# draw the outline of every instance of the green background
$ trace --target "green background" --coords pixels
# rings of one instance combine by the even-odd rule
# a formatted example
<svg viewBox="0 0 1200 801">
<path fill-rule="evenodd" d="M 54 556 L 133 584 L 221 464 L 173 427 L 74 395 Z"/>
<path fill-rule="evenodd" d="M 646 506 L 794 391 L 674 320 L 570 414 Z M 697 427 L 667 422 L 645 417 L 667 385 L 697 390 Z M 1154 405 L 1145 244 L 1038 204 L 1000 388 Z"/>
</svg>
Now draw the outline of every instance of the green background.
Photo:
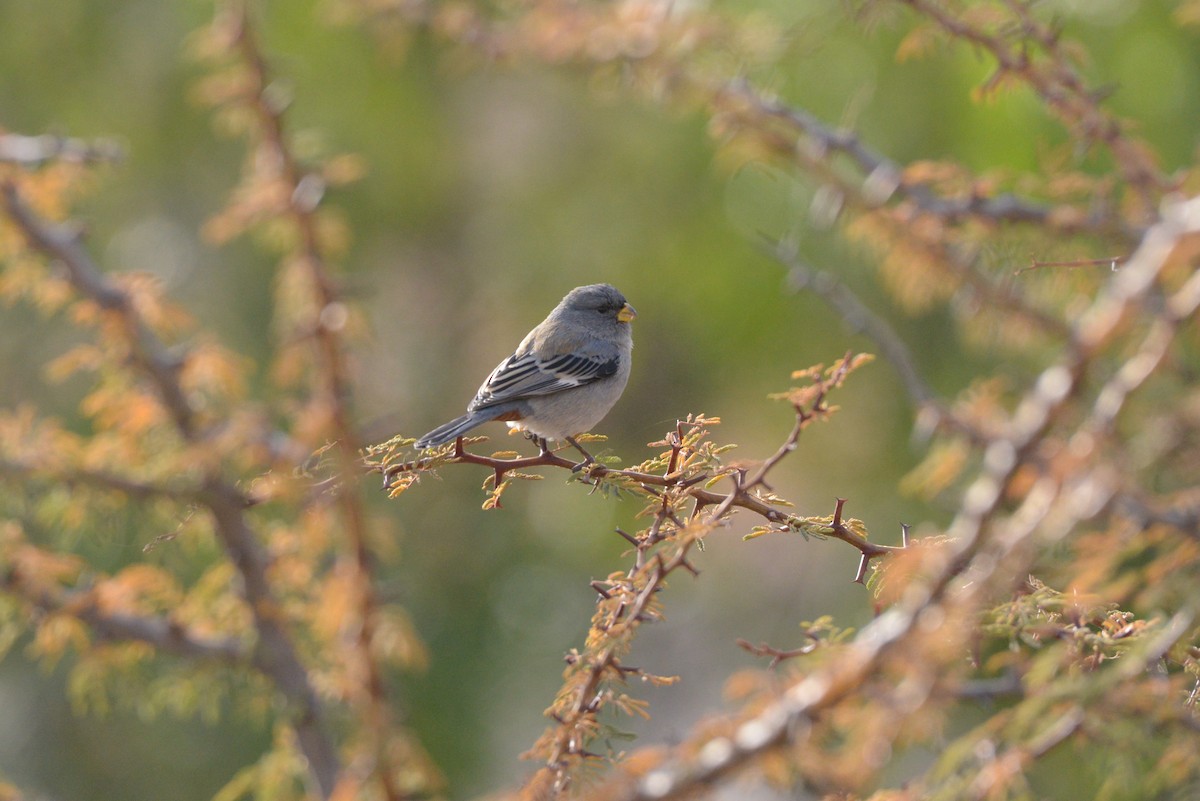
<svg viewBox="0 0 1200 801">
<path fill-rule="evenodd" d="M 784 270 L 755 244 L 760 235 L 796 237 L 805 261 L 835 273 L 896 325 L 930 384 L 948 396 L 984 371 L 1025 375 L 1004 351 L 963 347 L 945 310 L 908 317 L 876 286 L 866 256 L 809 217 L 816 185 L 779 167 L 724 159 L 701 109 L 658 106 L 636 93 L 598 87 L 586 69 L 481 62 L 418 31 L 399 55 L 356 27 L 328 25 L 325 4 L 275 2 L 262 7 L 263 33 L 275 73 L 294 99 L 287 121 L 301 141 L 361 154 L 369 167 L 364 180 L 329 194 L 353 230 L 353 244 L 341 263 L 349 296 L 363 307 L 372 331 L 358 351 L 357 416 L 372 433 L 417 435 L 460 413 L 482 378 L 571 286 L 600 281 L 615 283 L 638 309 L 634 373 L 622 401 L 598 429 L 629 464 L 688 411 L 722 417 L 716 439 L 738 443 L 741 459 L 763 459 L 787 436 L 792 411 L 766 394 L 787 388 L 791 371 L 873 346 L 849 331 L 818 299 L 788 291 Z M 383 590 L 409 608 L 431 655 L 428 671 L 392 677 L 402 713 L 448 776 L 456 799 L 512 785 L 530 769 L 517 757 L 542 731 L 567 650 L 580 644 L 593 604 L 588 583 L 626 565 L 614 526 L 637 527 L 638 501 L 592 498 L 557 475 L 510 489 L 502 512 L 480 511 L 482 472 L 455 468 L 394 501 L 371 500 L 400 547 L 383 572 Z M 198 230 L 226 200 L 244 159 L 241 143 L 215 135 L 208 112 L 190 98 L 203 69 L 183 56 L 189 36 L 212 14 L 206 3 L 152 1 L 0 0 L 0 125 L 12 132 L 114 137 L 128 152 L 78 208 L 93 253 L 106 268 L 156 272 L 203 326 L 262 367 L 270 355 L 273 258 L 246 240 L 215 250 Z M 898 63 L 893 55 L 904 25 L 860 24 L 831 1 L 722 5 L 778 34 L 772 58 L 745 68 L 752 80 L 831 123 L 853 125 L 868 145 L 902 163 L 951 157 L 976 170 L 1036 171 L 1039 154 L 1067 139 L 1024 90 L 975 105 L 968 93 L 989 75 L 989 62 L 965 48 L 939 49 L 923 60 Z M 858 554 L 842 544 L 782 538 L 740 541 L 750 520 L 713 534 L 695 561 L 703 576 L 674 578 L 665 599 L 668 621 L 645 630 L 628 663 L 683 677 L 674 688 L 634 688 L 651 702 L 652 721 L 618 721 L 645 741 L 677 738 L 701 716 L 719 708 L 724 677 L 757 661 L 734 645 L 737 637 L 786 647 L 799 641 L 798 622 L 829 613 L 848 626 L 870 618 L 870 597 L 852 579 Z M 28 664 L 18 646 L 0 665 L 0 771 L 36 799 L 208 798 L 269 743 L 271 731 L 231 709 L 217 724 L 116 712 L 104 718 L 75 716 L 64 695 L 66 664 L 48 672 Z M 833 421 L 805 432 L 799 450 L 776 472 L 775 488 L 807 514 L 827 514 L 839 495 L 880 541 L 897 542 L 901 520 L 931 531 L 946 512 L 900 495 L 896 483 L 923 453 L 912 435 L 912 409 L 890 365 L 879 361 L 854 376 Z M 1194 38 L 1170 25 L 1170 4 L 1108 0 L 1057 4 L 1068 31 L 1091 48 L 1090 79 L 1113 90 L 1110 107 L 1134 118 L 1169 170 L 1189 162 L 1197 144 L 1199 52 Z M 0 406 L 24 403 L 71 418 L 84 383 L 48 384 L 41 367 L 75 340 L 65 327 L 17 306 L 0 308 Z M 140 546 L 158 534 L 130 514 L 98 548 L 110 567 L 140 558 Z M 996 253 L 998 271 L 1024 267 L 1028 253 Z"/>
</svg>

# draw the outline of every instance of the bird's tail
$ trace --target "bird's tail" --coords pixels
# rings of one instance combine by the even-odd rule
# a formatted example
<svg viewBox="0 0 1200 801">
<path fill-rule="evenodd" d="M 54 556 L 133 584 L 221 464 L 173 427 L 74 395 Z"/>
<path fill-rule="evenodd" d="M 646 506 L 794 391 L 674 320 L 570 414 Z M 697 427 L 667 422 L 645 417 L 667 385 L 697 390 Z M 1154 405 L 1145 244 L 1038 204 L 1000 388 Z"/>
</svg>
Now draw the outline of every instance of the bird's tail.
<svg viewBox="0 0 1200 801">
<path fill-rule="evenodd" d="M 507 405 L 500 406 L 471 412 L 446 423 L 432 430 L 419 439 L 414 446 L 420 449 L 424 449 L 444 444 L 453 440 L 479 425 L 494 419 L 510 411 L 511 407 Z"/>
</svg>

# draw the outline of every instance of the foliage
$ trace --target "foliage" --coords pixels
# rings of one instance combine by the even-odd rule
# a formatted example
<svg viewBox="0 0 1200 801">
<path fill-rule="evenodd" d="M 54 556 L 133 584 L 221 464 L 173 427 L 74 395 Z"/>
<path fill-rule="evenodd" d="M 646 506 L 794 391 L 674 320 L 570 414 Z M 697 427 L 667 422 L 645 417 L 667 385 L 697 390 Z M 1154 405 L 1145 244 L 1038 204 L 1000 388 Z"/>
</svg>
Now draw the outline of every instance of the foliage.
<svg viewBox="0 0 1200 801">
<path fill-rule="evenodd" d="M 1096 774 L 1096 798 L 1188 797 L 1200 783 L 1194 752 L 1200 684 L 1200 627 L 1194 590 L 1200 558 L 1196 470 L 1195 312 L 1200 305 L 1200 171 L 1191 163 L 1170 172 L 1134 120 L 1118 115 L 1091 78 L 1093 58 L 1045 3 L 872 0 L 853 6 L 857 24 L 898 27 L 898 60 L 950 58 L 966 49 L 989 65 L 972 98 L 983 104 L 1022 92 L 1057 129 L 1034 170 L 976 170 L 953 158 L 902 163 L 764 88 L 756 78 L 787 46 L 760 16 L 652 2 L 484 4 L 338 0 L 325 13 L 367 31 L 380 53 L 396 54 L 430 40 L 458 57 L 460 70 L 533 63 L 582 74 L 601 91 L 636 91 L 654 106 L 702 110 L 729 164 L 762 163 L 815 184 L 811 218 L 759 242 L 796 288 L 817 294 L 899 374 L 926 456 L 897 488 L 950 515 L 904 527 L 898 545 L 844 513 L 851 498 L 818 515 L 778 482 L 780 463 L 809 443 L 818 422 L 849 443 L 830 394 L 849 407 L 866 399 L 856 374 L 872 357 L 854 354 L 792 374 L 797 386 L 773 396 L 791 408 L 794 425 L 771 454 L 747 456 L 711 438 L 719 417 L 683 414 L 640 462 L 624 469 L 624 451 L 581 467 L 558 451 L 478 453 L 483 437 L 416 454 L 408 431 L 373 445 L 355 418 L 368 321 L 345 276 L 353 218 L 325 201 L 327 193 L 370 174 L 359 156 L 327 153 L 290 127 L 289 100 L 262 39 L 264 25 L 244 2 L 227 2 L 190 44 L 205 73 L 193 93 L 246 151 L 239 183 L 203 229 L 214 248 L 249 235 L 274 259 L 270 357 L 261 365 L 197 321 L 151 275 L 103 270 L 73 212 L 82 197 L 103 194 L 112 143 L 0 132 L 0 299 L 75 337 L 42 367 L 47 380 L 84 389 L 68 413 L 24 403 L 0 415 L 0 655 L 16 647 L 48 669 L 64 664 L 71 699 L 81 714 L 104 715 L 116 707 L 216 721 L 233 710 L 270 728 L 271 745 L 225 783 L 217 798 L 428 798 L 451 792 L 396 695 L 396 674 L 424 669 L 431 657 L 408 611 L 378 577 L 399 556 L 388 523 L 368 507 L 369 488 L 380 479 L 393 509 L 424 493 L 505 516 L 534 480 L 557 475 L 588 502 L 641 505 L 622 565 L 590 583 L 596 601 L 582 641 L 568 651 L 560 689 L 547 700 L 545 731 L 524 752 L 535 768 L 511 798 L 658 799 L 712 795 L 736 780 L 841 799 L 1048 798 L 1045 765 L 1067 753 Z M 730 676 L 726 701 L 672 742 L 621 749 L 628 725 L 653 713 L 638 687 L 671 687 L 693 667 L 683 660 L 660 672 L 629 665 L 632 650 L 664 620 L 679 577 L 703 581 L 695 554 L 727 528 L 752 541 L 771 533 L 799 550 L 851 545 L 876 616 L 853 628 L 833 609 L 798 624 L 800 646 L 740 643 L 769 666 Z M 897 326 L 828 270 L 810 265 L 803 232 L 827 227 L 871 259 L 874 280 L 906 315 L 944 311 L 966 347 L 1007 356 L 1001 368 L 971 361 L 959 392 L 945 397 L 928 380 Z M 455 497 L 433 478 L 484 468 L 483 496 Z M 100 547 L 127 520 L 141 533 L 144 551 L 125 557 Z M 822 463 L 862 457 L 831 446 Z M 1179 4 L 1177 24 L 1194 22 L 1194 4 Z M 1033 252 L 1028 266 L 996 254 Z"/>
</svg>

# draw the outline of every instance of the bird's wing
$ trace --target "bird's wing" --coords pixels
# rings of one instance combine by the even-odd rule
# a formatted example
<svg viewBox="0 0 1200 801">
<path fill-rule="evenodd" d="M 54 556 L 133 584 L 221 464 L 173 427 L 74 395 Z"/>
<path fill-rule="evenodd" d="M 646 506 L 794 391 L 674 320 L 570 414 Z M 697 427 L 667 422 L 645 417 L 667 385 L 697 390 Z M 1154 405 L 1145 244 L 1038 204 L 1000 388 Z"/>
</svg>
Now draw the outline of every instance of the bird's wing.
<svg viewBox="0 0 1200 801">
<path fill-rule="evenodd" d="M 619 368 L 620 356 L 615 350 L 609 353 L 566 353 L 540 359 L 534 352 L 516 353 L 498 365 L 481 387 L 468 409 L 474 411 L 501 403 L 536 396 L 543 396 L 586 384 L 616 374 Z"/>
</svg>

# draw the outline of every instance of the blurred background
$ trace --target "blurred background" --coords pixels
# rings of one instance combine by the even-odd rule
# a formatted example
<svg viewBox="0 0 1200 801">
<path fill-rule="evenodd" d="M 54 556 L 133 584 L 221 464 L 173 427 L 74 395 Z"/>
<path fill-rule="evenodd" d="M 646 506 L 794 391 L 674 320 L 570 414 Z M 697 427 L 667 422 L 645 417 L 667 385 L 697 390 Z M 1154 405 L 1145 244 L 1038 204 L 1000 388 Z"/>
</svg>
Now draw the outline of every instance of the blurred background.
<svg viewBox="0 0 1200 801">
<path fill-rule="evenodd" d="M 637 309 L 633 376 L 624 398 L 598 429 L 629 465 L 689 411 L 722 417 L 715 439 L 739 444 L 735 458 L 762 459 L 776 449 L 793 423 L 790 408 L 765 396 L 788 387 L 791 371 L 873 346 L 847 330 L 819 299 L 789 291 L 783 270 L 757 244 L 761 237 L 794 237 L 806 262 L 835 273 L 895 326 L 933 387 L 950 395 L 985 365 L 1020 375 L 1027 368 L 988 348 L 965 348 L 943 310 L 906 316 L 874 284 L 867 258 L 810 215 L 817 187 L 806 179 L 722 153 L 700 109 L 662 107 L 573 69 L 464 60 L 454 47 L 415 32 L 403 48 L 382 46 L 360 28 L 332 25 L 322 2 L 263 4 L 263 35 L 276 73 L 293 99 L 288 120 L 301 147 L 358 153 L 368 165 L 364 180 L 330 194 L 354 236 L 341 266 L 350 297 L 361 304 L 372 330 L 358 352 L 357 418 L 380 439 L 401 431 L 413 437 L 460 413 L 483 377 L 572 286 L 603 281 L 617 285 Z M 446 774 L 454 799 L 506 787 L 530 770 L 518 757 L 540 734 L 568 651 L 582 640 L 594 601 L 588 582 L 627 566 L 615 527 L 637 528 L 638 501 L 591 497 L 556 474 L 508 490 L 502 511 L 482 512 L 484 472 L 462 467 L 372 508 L 397 548 L 385 554 L 383 590 L 406 605 L 430 653 L 427 671 L 394 677 L 401 711 Z M 200 236 L 203 224 L 226 200 L 244 157 L 241 143 L 215 135 L 209 113 L 190 98 L 201 69 L 186 57 L 189 35 L 211 17 L 208 3 L 145 0 L 0 0 L 0 126 L 11 132 L 114 138 L 127 150 L 124 162 L 104 170 L 78 209 L 93 253 L 106 268 L 154 272 L 206 329 L 262 367 L 269 357 L 273 258 L 246 239 L 215 249 Z M 838 0 L 726 4 L 760 24 L 771 57 L 745 68 L 755 81 L 830 123 L 853 126 L 869 146 L 900 162 L 954 157 L 974 169 L 1030 170 L 1065 137 L 1022 91 L 976 105 L 969 92 L 988 76 L 988 63 L 962 48 L 899 64 L 894 56 L 904 25 L 863 24 Z M 629 663 L 653 672 L 687 671 L 674 688 L 637 688 L 651 702 L 651 721 L 614 721 L 644 741 L 673 738 L 720 704 L 724 677 L 760 661 L 735 646 L 736 637 L 790 648 L 800 642 L 799 622 L 832 613 L 842 625 L 858 625 L 872 615 L 870 594 L 852 581 L 858 553 L 840 543 L 769 537 L 742 543 L 745 521 L 713 535 L 695 561 L 703 576 L 674 578 L 665 599 L 668 621 L 645 630 Z M 104 717 L 74 715 L 66 698 L 64 664 L 49 672 L 27 663 L 18 645 L 0 664 L 0 772 L 38 799 L 210 798 L 239 767 L 255 761 L 273 733 L 230 708 L 219 722 L 140 717 L 120 708 Z M 933 529 L 945 513 L 899 494 L 897 482 L 921 457 L 910 406 L 890 365 L 879 361 L 854 376 L 832 421 L 804 432 L 799 449 L 776 473 L 775 488 L 807 514 L 829 514 L 838 495 L 879 541 L 898 542 L 901 521 Z M 1193 159 L 1200 116 L 1200 47 L 1170 24 L 1171 3 L 1125 0 L 1057 2 L 1067 30 L 1099 56 L 1090 74 L 1113 89 L 1112 108 L 1135 119 L 1170 167 Z M 71 419 L 83 384 L 47 384 L 42 367 L 72 340 L 26 307 L 0 308 L 0 405 L 27 403 Z M 141 558 L 140 547 L 156 535 L 131 518 L 109 543 L 114 564 Z M 495 425 L 485 430 L 500 447 L 530 448 Z M 996 253 L 999 266 L 1024 267 L 1028 253 Z"/>
</svg>

